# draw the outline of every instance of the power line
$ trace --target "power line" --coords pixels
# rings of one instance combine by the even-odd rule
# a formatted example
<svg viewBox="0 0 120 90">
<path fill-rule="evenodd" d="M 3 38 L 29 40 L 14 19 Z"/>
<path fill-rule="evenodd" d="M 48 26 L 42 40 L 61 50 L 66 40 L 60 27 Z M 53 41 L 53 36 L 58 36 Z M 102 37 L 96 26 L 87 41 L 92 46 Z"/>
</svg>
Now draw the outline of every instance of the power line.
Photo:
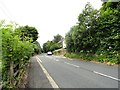
<svg viewBox="0 0 120 90">
<path fill-rule="evenodd" d="M 0 7 L 3 13 L 6 15 L 9 20 L 10 18 L 10 21 L 13 21 L 13 16 L 6 6 L 4 2 L 1 0 L 0 1 Z"/>
<path fill-rule="evenodd" d="M 12 20 L 13 27 L 13 31 L 15 29 L 16 25 L 16 23 L 15 23 L 13 15 L 11 13 L 2 0 L 0 0 L 0 7 L 2 11 L 11 22 Z"/>
</svg>

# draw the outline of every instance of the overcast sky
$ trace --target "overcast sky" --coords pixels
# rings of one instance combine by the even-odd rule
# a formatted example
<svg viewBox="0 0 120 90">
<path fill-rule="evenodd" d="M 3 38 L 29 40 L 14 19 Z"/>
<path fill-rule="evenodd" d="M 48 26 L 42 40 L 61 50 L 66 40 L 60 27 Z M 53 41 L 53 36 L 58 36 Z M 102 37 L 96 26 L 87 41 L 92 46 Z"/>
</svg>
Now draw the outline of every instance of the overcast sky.
<svg viewBox="0 0 120 90">
<path fill-rule="evenodd" d="M 0 0 L 0 19 L 4 19 L 10 21 L 14 21 L 20 25 L 27 25 L 36 27 L 39 33 L 39 37 L 38 41 L 39 41 L 41 45 L 48 40 L 52 40 L 54 35 L 59 34 L 63 36 L 65 36 L 65 32 L 66 34 L 74 24 L 75 25 L 77 22 L 78 15 L 81 13 L 84 8 L 86 3 L 89 2 L 91 3 L 94 8 L 98 9 L 100 8 L 102 4 L 101 0 Z"/>
</svg>

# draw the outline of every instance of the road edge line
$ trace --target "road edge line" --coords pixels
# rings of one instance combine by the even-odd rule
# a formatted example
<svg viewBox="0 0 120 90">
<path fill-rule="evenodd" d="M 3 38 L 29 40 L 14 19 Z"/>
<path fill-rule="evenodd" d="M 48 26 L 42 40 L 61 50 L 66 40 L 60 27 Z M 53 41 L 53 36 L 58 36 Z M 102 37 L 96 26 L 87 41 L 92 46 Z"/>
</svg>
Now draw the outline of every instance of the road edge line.
<svg viewBox="0 0 120 90">
<path fill-rule="evenodd" d="M 36 59 L 43 71 L 48 79 L 50 83 L 53 88 L 59 88 L 55 81 L 53 79 L 49 74 L 42 64 L 41 64 L 40 60 L 36 55 Z"/>
<path fill-rule="evenodd" d="M 42 62 L 36 55 L 37 60 L 38 58 L 41 63 L 42 63 Z"/>
</svg>

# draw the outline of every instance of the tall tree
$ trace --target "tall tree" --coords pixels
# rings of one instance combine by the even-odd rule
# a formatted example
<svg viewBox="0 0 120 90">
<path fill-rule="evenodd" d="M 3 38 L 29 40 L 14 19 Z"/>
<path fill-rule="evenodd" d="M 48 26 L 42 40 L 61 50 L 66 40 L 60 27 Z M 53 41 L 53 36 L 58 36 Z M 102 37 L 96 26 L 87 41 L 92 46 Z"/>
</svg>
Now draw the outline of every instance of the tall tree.
<svg viewBox="0 0 120 90">
<path fill-rule="evenodd" d="M 63 38 L 61 35 L 58 34 L 54 36 L 54 40 L 52 40 L 56 43 L 60 42 Z"/>
<path fill-rule="evenodd" d="M 120 50 L 120 41 L 119 43 L 120 37 L 120 28 L 119 30 L 120 26 L 120 1 L 118 2 L 109 2 L 103 3 L 102 8 L 100 10 L 101 14 L 100 12 L 99 25 L 99 31 L 98 33 L 100 38 L 101 38 L 100 42 L 101 46 L 101 49 L 105 51 L 110 51 L 108 52 L 112 51 L 112 52 Z"/>
<path fill-rule="evenodd" d="M 35 42 L 37 40 L 38 36 L 38 32 L 36 28 L 35 27 L 31 27 L 27 25 L 26 26 L 22 26 L 18 28 L 15 30 L 18 35 L 19 33 L 21 40 L 30 40 L 32 37 L 32 42 Z"/>
<path fill-rule="evenodd" d="M 74 31 L 73 26 L 67 34 L 66 34 L 65 38 L 66 48 L 68 52 L 74 52 L 73 46 L 74 48 L 74 42 L 72 37 L 73 29 Z"/>
<path fill-rule="evenodd" d="M 35 45 L 34 52 L 38 54 L 42 53 L 42 49 L 38 41 L 35 41 L 34 43 Z"/>
<path fill-rule="evenodd" d="M 63 37 L 61 35 L 57 34 L 58 35 L 55 35 L 53 40 L 45 42 L 43 45 L 43 50 L 45 53 L 49 51 L 54 51 L 54 50 L 62 48 L 62 41 Z"/>
<path fill-rule="evenodd" d="M 91 3 L 87 3 L 84 10 L 83 11 L 78 17 L 78 25 L 73 26 L 70 30 L 66 35 L 66 41 L 67 51 L 72 52 L 83 52 L 85 56 L 86 55 L 92 54 L 92 55 L 96 54 L 99 59 L 97 59 L 103 62 L 110 61 L 108 62 L 120 63 L 120 43 L 120 1 L 118 2 L 104 2 L 101 9 L 99 11 L 95 9 L 94 10 L 90 4 Z"/>
<path fill-rule="evenodd" d="M 74 38 L 74 42 L 76 49 L 76 50 L 74 51 L 79 52 L 82 50 L 87 51 L 91 51 L 94 47 L 95 49 L 97 45 L 95 45 L 93 44 L 97 41 L 93 38 L 95 38 L 96 29 L 97 25 L 97 19 L 99 16 L 99 11 L 93 8 L 89 2 L 85 5 L 85 8 L 82 13 L 78 16 L 78 25 L 74 31 L 74 36 L 73 34 Z"/>
</svg>

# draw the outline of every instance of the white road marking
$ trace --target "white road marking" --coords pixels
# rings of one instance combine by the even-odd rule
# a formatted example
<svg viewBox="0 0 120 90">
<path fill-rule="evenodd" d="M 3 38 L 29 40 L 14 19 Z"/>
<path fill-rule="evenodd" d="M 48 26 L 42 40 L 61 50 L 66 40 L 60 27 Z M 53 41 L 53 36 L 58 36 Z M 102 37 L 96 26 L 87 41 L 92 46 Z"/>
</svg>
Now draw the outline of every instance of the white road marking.
<svg viewBox="0 0 120 90">
<path fill-rule="evenodd" d="M 102 76 L 104 76 L 110 78 L 114 80 L 120 81 L 120 79 L 114 77 L 101 73 L 94 71 L 93 72 Z"/>
<path fill-rule="evenodd" d="M 40 66 L 47 77 L 49 81 L 53 88 L 59 88 L 55 81 L 54 81 L 47 71 L 41 63 L 40 61 L 41 61 L 36 55 L 36 58 Z"/>
<path fill-rule="evenodd" d="M 118 81 L 120 81 L 120 79 L 116 78 L 112 76 L 108 75 L 95 71 L 92 72 L 94 73 L 105 77 Z M 43 62 L 36 56 L 36 58 L 39 64 L 40 62 L 41 65 L 39 65 L 42 67 L 43 67 L 43 70 L 44 71 L 45 68 L 43 66 L 42 66 L 41 66 L 42 64 L 41 63 Z M 77 68 L 81 66 L 79 66 L 66 62 L 63 63 L 65 63 L 72 66 L 77 67 Z M 57 59 L 55 59 L 55 61 L 60 61 Z M 43 73 L 47 73 L 47 71 L 46 71 Z M 45 75 L 47 76 L 48 75 L 49 76 L 49 74 Z M 49 78 L 50 77 L 48 77 L 48 78 Z M 54 80 L 53 81 L 54 83 Z M 57 84 L 56 83 L 56 85 L 57 85 Z M 58 88 L 59 88 L 59 87 L 58 86 Z"/>
<path fill-rule="evenodd" d="M 78 67 L 76 68 L 81 67 L 79 66 L 72 64 L 65 62 L 63 63 L 65 63 L 72 66 L 76 67 Z"/>
<path fill-rule="evenodd" d="M 118 81 L 120 81 L 120 79 L 113 77 L 109 75 L 104 74 L 96 71 L 91 71 L 94 73 L 108 78 Z M 69 65 L 71 65 L 75 67 L 81 67 L 70 63 L 64 62 L 65 63 Z"/>
<path fill-rule="evenodd" d="M 55 61 L 60 61 L 58 59 L 54 58 L 52 59 Z"/>
<path fill-rule="evenodd" d="M 42 61 L 36 56 L 36 57 L 42 64 Z"/>
<path fill-rule="evenodd" d="M 57 58 L 56 61 L 59 61 Z"/>
</svg>

